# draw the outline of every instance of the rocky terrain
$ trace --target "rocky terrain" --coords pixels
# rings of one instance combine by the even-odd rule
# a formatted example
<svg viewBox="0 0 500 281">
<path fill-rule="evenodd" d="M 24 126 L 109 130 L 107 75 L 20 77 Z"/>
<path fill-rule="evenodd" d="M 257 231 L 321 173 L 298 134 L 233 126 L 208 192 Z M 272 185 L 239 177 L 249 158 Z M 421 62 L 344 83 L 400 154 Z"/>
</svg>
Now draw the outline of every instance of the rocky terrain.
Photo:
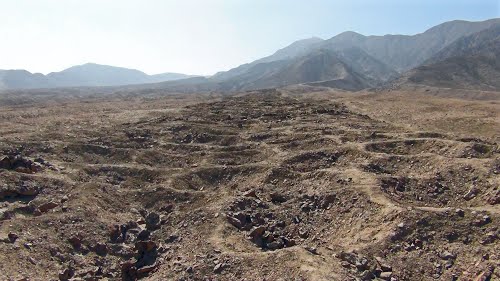
<svg viewBox="0 0 500 281">
<path fill-rule="evenodd" d="M 166 95 L 150 94 L 99 96 L 70 95 L 53 98 L 22 93 L 0 98 L 0 280 L 496 280 L 500 279 L 500 209 L 499 94 L 468 93 L 464 99 L 449 98 L 440 90 L 349 93 L 312 87 L 290 87 L 233 94 Z"/>
</svg>

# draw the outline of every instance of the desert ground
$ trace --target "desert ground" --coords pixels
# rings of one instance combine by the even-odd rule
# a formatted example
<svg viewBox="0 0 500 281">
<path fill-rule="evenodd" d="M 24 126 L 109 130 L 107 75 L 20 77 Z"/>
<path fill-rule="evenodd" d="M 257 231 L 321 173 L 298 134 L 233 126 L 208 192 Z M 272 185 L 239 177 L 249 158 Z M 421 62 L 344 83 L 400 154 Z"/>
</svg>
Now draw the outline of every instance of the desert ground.
<svg viewBox="0 0 500 281">
<path fill-rule="evenodd" d="M 98 97 L 89 95 L 0 95 L 0 280 L 394 280 L 500 280 L 500 116 L 500 93 L 428 88 L 424 89 L 371 91 L 353 93 L 315 88 L 290 87 L 233 94 L 117 94 Z"/>
</svg>

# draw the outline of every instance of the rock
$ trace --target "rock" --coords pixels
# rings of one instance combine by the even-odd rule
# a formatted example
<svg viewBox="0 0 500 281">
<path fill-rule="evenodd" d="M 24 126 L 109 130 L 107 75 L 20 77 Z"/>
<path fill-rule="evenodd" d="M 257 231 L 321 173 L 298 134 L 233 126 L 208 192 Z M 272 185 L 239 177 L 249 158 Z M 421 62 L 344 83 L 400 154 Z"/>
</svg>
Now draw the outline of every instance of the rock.
<svg viewBox="0 0 500 281">
<path fill-rule="evenodd" d="M 250 222 L 251 220 L 250 216 L 243 214 L 245 213 L 238 212 L 233 214 L 228 214 L 227 217 L 228 222 L 239 229 L 243 229 L 248 230 L 251 228 L 252 224 L 247 222 Z"/>
<path fill-rule="evenodd" d="M 8 238 L 9 242 L 11 243 L 15 243 L 15 242 L 18 238 L 19 237 L 16 233 L 10 232 L 9 231 Z"/>
<path fill-rule="evenodd" d="M 487 233 L 485 238 L 483 238 L 480 242 L 480 244 L 484 245 L 493 243 L 498 237 L 498 235 L 494 232 L 490 232 L 488 233 Z"/>
<path fill-rule="evenodd" d="M 392 272 L 382 272 L 379 277 L 381 278 L 379 279 L 386 280 L 391 280 L 392 274 Z"/>
<path fill-rule="evenodd" d="M 121 264 L 121 273 L 122 281 L 133 281 L 137 280 L 137 268 L 135 267 L 135 263 L 132 261 L 126 261 Z"/>
<path fill-rule="evenodd" d="M 283 238 L 283 239 L 285 247 L 291 247 L 296 245 L 296 241 L 294 239 L 290 239 L 286 237 Z"/>
<path fill-rule="evenodd" d="M 458 209 L 455 210 L 455 212 L 458 216 L 463 217 L 464 217 L 465 214 L 464 210 L 458 208 Z"/>
<path fill-rule="evenodd" d="M 108 231 L 110 239 L 112 242 L 116 242 L 121 235 L 120 226 L 118 225 L 111 225 L 110 227 L 109 225 Z"/>
<path fill-rule="evenodd" d="M 11 169 L 11 162 L 9 157 L 5 157 L 0 160 L 0 169 Z"/>
<path fill-rule="evenodd" d="M 456 259 L 456 255 L 455 255 L 452 253 L 448 251 L 445 251 L 440 254 L 440 256 L 441 258 L 447 260 L 452 260 Z"/>
<path fill-rule="evenodd" d="M 36 260 L 32 257 L 28 257 L 28 261 L 34 265 L 36 265 L 37 264 Z"/>
<path fill-rule="evenodd" d="M 225 263 L 217 263 L 213 269 L 214 273 L 218 274 L 222 272 L 227 266 Z"/>
<path fill-rule="evenodd" d="M 107 254 L 107 245 L 104 243 L 98 243 L 94 246 L 94 250 L 97 255 L 104 256 Z"/>
<path fill-rule="evenodd" d="M 39 191 L 40 191 L 39 187 L 33 184 L 21 184 L 23 185 L 8 186 L 0 187 L 0 199 L 2 199 L 6 197 L 14 197 L 29 196 L 29 197 L 38 195 Z"/>
<path fill-rule="evenodd" d="M 280 249 L 284 247 L 284 243 L 281 239 L 279 240 L 274 241 L 270 243 L 268 243 L 267 242 L 266 247 L 271 250 L 275 250 Z"/>
<path fill-rule="evenodd" d="M 470 189 L 463 197 L 464 199 L 468 201 L 471 200 L 476 197 L 479 192 L 480 191 L 476 188 L 474 187 Z"/>
<path fill-rule="evenodd" d="M 491 205 L 496 205 L 500 203 L 500 190 L 497 190 L 496 193 L 491 196 L 487 199 L 487 203 Z"/>
<path fill-rule="evenodd" d="M 306 250 L 311 253 L 315 255 L 319 255 L 318 250 L 317 252 L 317 248 L 313 247 L 305 247 Z"/>
<path fill-rule="evenodd" d="M 491 266 L 477 276 L 474 280 L 475 281 L 486 281 L 491 280 L 491 278 L 493 274 L 495 268 L 492 266 Z"/>
<path fill-rule="evenodd" d="M 360 271 L 364 271 L 368 269 L 369 269 L 369 264 L 368 259 L 354 252 L 342 252 L 338 255 L 341 260 L 349 262 L 352 265 L 356 266 L 359 272 Z"/>
<path fill-rule="evenodd" d="M 334 203 L 337 198 L 336 194 L 334 194 L 332 193 L 325 196 L 322 201 L 321 206 L 322 209 L 328 209 L 330 205 L 330 204 Z"/>
<path fill-rule="evenodd" d="M 139 269 L 146 266 L 155 265 L 158 254 L 158 248 L 157 244 L 153 241 L 139 241 L 135 243 L 136 256 L 137 260 L 137 261 L 135 265 L 137 269 Z"/>
<path fill-rule="evenodd" d="M 141 253 L 145 253 L 153 251 L 157 246 L 155 242 L 153 241 L 139 241 L 135 243 L 135 248 L 137 252 Z"/>
<path fill-rule="evenodd" d="M 266 231 L 266 227 L 262 226 L 258 226 L 260 227 L 255 227 L 250 233 L 250 237 L 254 238 L 261 237 L 263 236 L 265 231 Z"/>
<path fill-rule="evenodd" d="M 17 191 L 19 195 L 26 196 L 36 196 L 40 192 L 40 188 L 38 186 L 26 185 L 22 185 Z"/>
<path fill-rule="evenodd" d="M 309 237 L 309 235 L 308 231 L 303 229 L 299 229 L 298 233 L 299 237 L 303 238 L 305 239 Z"/>
<path fill-rule="evenodd" d="M 266 243 L 266 239 L 264 238 L 264 234 L 266 230 L 266 227 L 262 226 L 258 226 L 260 227 L 256 227 L 250 232 L 249 237 L 250 235 L 250 240 L 258 246 L 260 247 L 264 247 Z M 267 242 L 272 242 L 273 238 L 269 239 L 269 236 L 267 236 Z"/>
<path fill-rule="evenodd" d="M 156 261 L 155 263 L 151 265 L 147 265 L 137 269 L 137 274 L 140 275 L 140 276 L 149 274 L 152 271 L 156 269 L 157 265 Z"/>
<path fill-rule="evenodd" d="M 287 201 L 287 198 L 283 195 L 279 193 L 275 192 L 270 194 L 271 201 L 274 203 L 283 203 Z"/>
<path fill-rule="evenodd" d="M 150 231 L 145 229 L 140 231 L 137 237 L 137 240 L 142 241 L 148 240 L 150 236 Z"/>
<path fill-rule="evenodd" d="M 71 267 L 70 267 L 63 270 L 59 273 L 59 280 L 63 281 L 67 281 L 74 276 L 75 272 L 73 268 Z"/>
<path fill-rule="evenodd" d="M 160 226 L 160 215 L 154 212 L 150 212 L 145 218 L 146 226 L 147 229 L 151 231 L 154 230 L 158 229 Z"/>
<path fill-rule="evenodd" d="M 402 229 L 403 227 L 404 229 L 405 225 L 404 223 L 400 223 L 396 226 L 398 226 L 398 228 Z"/>
<path fill-rule="evenodd" d="M 170 236 L 166 239 L 165 240 L 166 243 L 172 243 L 178 240 L 179 238 L 179 236 L 175 234 L 170 234 L 172 235 L 168 235 Z"/>
<path fill-rule="evenodd" d="M 243 226 L 241 222 L 236 218 L 232 216 L 227 216 L 227 221 L 232 225 L 239 229 L 241 229 Z"/>
<path fill-rule="evenodd" d="M 475 219 L 472 223 L 472 225 L 477 226 L 483 226 L 491 222 L 491 217 L 487 215 L 485 215 L 477 219 Z"/>
<path fill-rule="evenodd" d="M 482 218 L 482 219 L 485 225 L 486 224 L 487 224 L 491 222 L 491 217 L 487 215 L 484 215 Z"/>
<path fill-rule="evenodd" d="M 248 191 L 244 193 L 243 192 L 243 196 L 248 197 L 258 198 L 255 190 L 253 189 Z"/>
<path fill-rule="evenodd" d="M 381 257 L 375 257 L 376 260 L 382 272 L 392 272 L 392 266 L 391 266 L 384 261 Z"/>
<path fill-rule="evenodd" d="M 350 263 L 346 261 L 342 261 L 341 264 L 342 267 L 347 268 L 351 268 L 352 267 Z"/>
<path fill-rule="evenodd" d="M 80 249 L 82 245 L 82 242 L 80 238 L 76 236 L 74 236 L 69 239 L 68 238 L 68 242 L 72 245 L 74 249 Z"/>
<path fill-rule="evenodd" d="M 41 205 L 37 208 L 41 211 L 39 212 L 45 213 L 54 208 L 58 207 L 58 204 L 54 202 L 48 202 L 46 203 Z"/>
<path fill-rule="evenodd" d="M 22 155 L 9 155 L 0 160 L 0 168 L 2 169 L 13 170 L 17 172 L 24 173 L 35 173 L 41 170 L 42 166 L 40 164 L 21 156 Z"/>
<path fill-rule="evenodd" d="M 33 209 L 33 215 L 36 216 L 41 216 L 42 214 L 42 213 L 37 207 L 34 211 Z"/>
<path fill-rule="evenodd" d="M 172 204 L 168 204 L 166 205 L 161 207 L 160 210 L 160 211 L 168 213 L 172 212 L 174 208 L 174 205 Z"/>
</svg>

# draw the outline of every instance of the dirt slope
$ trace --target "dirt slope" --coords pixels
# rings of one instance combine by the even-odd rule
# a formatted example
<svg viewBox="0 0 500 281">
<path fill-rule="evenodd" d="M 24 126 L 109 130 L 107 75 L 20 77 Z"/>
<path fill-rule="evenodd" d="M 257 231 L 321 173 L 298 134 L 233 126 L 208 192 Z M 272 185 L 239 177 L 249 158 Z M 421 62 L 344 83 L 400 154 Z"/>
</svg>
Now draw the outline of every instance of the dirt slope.
<svg viewBox="0 0 500 281">
<path fill-rule="evenodd" d="M 218 95 L 63 99 L 57 102 L 13 103 L 0 107 L 0 280 L 395 280 L 495 280 L 499 278 L 500 191 L 498 174 L 500 170 L 498 102 L 455 100 L 400 92 L 358 94 L 323 92 L 296 94 L 283 90 L 267 90 L 223 97 Z"/>
</svg>

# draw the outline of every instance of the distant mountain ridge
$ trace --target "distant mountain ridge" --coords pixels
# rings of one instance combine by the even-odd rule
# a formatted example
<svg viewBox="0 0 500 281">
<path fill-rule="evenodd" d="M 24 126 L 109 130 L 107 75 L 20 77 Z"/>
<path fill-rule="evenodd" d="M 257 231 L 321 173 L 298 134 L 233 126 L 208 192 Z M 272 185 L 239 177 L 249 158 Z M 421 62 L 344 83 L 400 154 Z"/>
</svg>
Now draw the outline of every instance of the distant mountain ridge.
<svg viewBox="0 0 500 281">
<path fill-rule="evenodd" d="M 497 23 L 500 23 L 500 19 L 492 19 L 480 22 L 455 21 L 447 22 L 431 28 L 422 33 L 414 35 L 395 35 L 373 36 L 366 36 L 352 32 L 344 32 L 326 41 L 323 45 L 333 49 L 341 49 L 356 46 L 360 48 L 375 58 L 383 62 L 398 72 L 402 73 L 418 66 L 447 46 L 459 38 L 475 33 L 488 28 Z"/>
<path fill-rule="evenodd" d="M 87 64 L 71 67 L 60 72 L 53 72 L 46 75 L 38 73 L 31 73 L 25 70 L 0 70 L 0 89 L 44 88 L 63 87 L 98 86 L 111 86 L 140 84 L 155 83 L 189 78 L 194 76 L 176 73 L 166 73 L 154 75 L 149 75 L 138 70 L 90 63 Z"/>
<path fill-rule="evenodd" d="M 410 85 L 415 84 L 439 87 L 468 89 L 491 90 L 495 91 L 500 89 L 500 23 L 487 29 L 471 35 L 463 37 L 457 40 L 428 60 L 425 64 L 420 66 L 405 74 L 396 84 L 403 85 Z"/>
<path fill-rule="evenodd" d="M 357 90 L 370 87 L 377 87 L 396 79 L 406 72 L 436 56 L 457 40 L 487 29 L 500 23 L 500 19 L 493 19 L 480 22 L 454 21 L 444 23 L 429 29 L 422 33 L 414 35 L 400 35 L 366 36 L 350 31 L 342 33 L 327 40 L 312 38 L 297 41 L 271 55 L 249 63 L 241 65 L 226 72 L 220 72 L 207 79 L 198 79 L 163 83 L 156 86 L 177 91 L 207 90 L 212 91 L 225 91 L 252 90 L 262 88 L 270 88 L 302 83 L 328 86 L 348 90 Z"/>
</svg>

